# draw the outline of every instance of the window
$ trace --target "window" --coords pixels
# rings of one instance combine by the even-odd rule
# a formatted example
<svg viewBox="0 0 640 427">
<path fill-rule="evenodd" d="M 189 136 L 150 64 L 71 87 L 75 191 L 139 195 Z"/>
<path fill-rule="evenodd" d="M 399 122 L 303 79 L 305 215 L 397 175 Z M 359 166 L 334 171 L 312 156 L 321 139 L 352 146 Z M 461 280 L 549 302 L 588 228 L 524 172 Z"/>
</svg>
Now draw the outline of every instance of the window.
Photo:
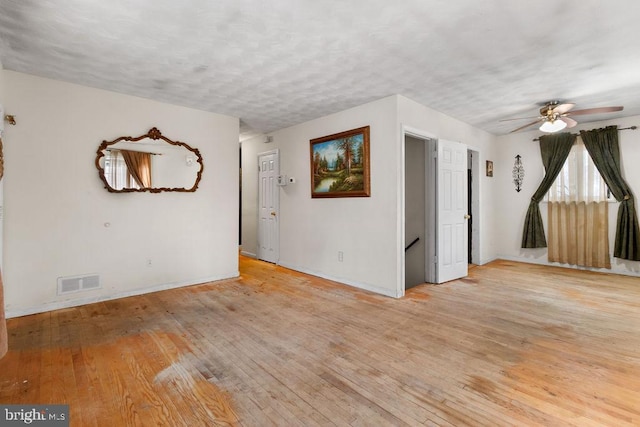
<svg viewBox="0 0 640 427">
<path fill-rule="evenodd" d="M 108 150 L 104 158 L 104 172 L 106 180 L 113 189 L 118 190 L 125 188 L 133 188 L 137 189 L 140 188 L 133 177 L 130 174 L 125 161 L 119 150 Z"/>
<path fill-rule="evenodd" d="M 562 169 L 546 196 L 544 201 L 553 202 L 597 202 L 610 200 L 615 201 L 610 195 L 607 187 L 603 179 L 592 160 L 582 141 L 578 138 L 571 151 Z"/>
</svg>

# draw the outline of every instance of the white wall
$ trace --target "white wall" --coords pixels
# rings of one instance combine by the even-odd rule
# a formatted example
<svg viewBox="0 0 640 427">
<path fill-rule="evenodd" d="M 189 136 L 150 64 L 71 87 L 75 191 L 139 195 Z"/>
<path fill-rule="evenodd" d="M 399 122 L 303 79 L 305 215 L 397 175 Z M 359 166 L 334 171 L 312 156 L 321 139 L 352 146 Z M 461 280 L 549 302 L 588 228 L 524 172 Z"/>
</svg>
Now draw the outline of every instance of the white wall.
<svg viewBox="0 0 640 427">
<path fill-rule="evenodd" d="M 404 139 L 401 129 L 402 124 L 424 130 L 437 137 L 463 142 L 479 151 L 482 156 L 493 155 L 492 145 L 493 136 L 400 96 L 393 96 L 273 133 L 273 143 L 263 144 L 264 136 L 242 142 L 243 176 L 242 250 L 248 254 L 257 254 L 257 153 L 279 148 L 281 153 L 281 173 L 295 177 L 297 182 L 280 189 L 280 265 L 392 296 L 400 296 L 401 265 L 403 246 L 401 207 L 402 154 Z M 368 125 L 371 132 L 371 197 L 361 198 L 310 199 L 309 141 L 315 138 Z M 481 184 L 482 241 L 481 254 L 485 262 L 495 257 L 493 234 L 493 216 L 487 212 L 493 208 L 492 182 L 483 180 Z M 338 262 L 338 251 L 344 252 L 344 262 Z"/>
<path fill-rule="evenodd" d="M 160 150 L 156 150 L 162 155 L 155 155 L 151 157 L 153 178 L 152 182 L 154 187 L 159 188 L 184 188 L 188 189 L 192 188 L 197 178 L 197 174 L 200 168 L 195 155 L 183 147 L 164 147 Z M 191 157 L 191 164 L 187 164 L 187 157 Z"/>
<path fill-rule="evenodd" d="M 257 153 L 279 148 L 281 152 L 280 163 L 281 173 L 294 177 L 298 181 L 280 189 L 280 264 L 296 270 L 334 279 L 363 288 L 390 295 L 396 295 L 396 189 L 398 142 L 396 119 L 397 97 L 390 97 L 272 133 L 273 143 L 263 144 L 264 138 L 259 137 L 243 142 L 243 229 L 242 250 L 256 254 L 257 241 L 255 226 L 257 219 L 256 203 L 257 199 Z M 310 140 L 315 138 L 370 125 L 370 153 L 371 197 L 310 199 Z M 339 250 L 344 254 L 343 262 L 338 261 Z"/>
<path fill-rule="evenodd" d="M 238 119 L 3 70 L 4 106 L 19 119 L 17 126 L 8 127 L 5 133 L 6 170 L 5 175 L 4 271 L 5 297 L 8 315 L 12 316 L 147 291 L 237 276 L 238 185 Z M 97 148 L 102 140 L 112 140 L 122 135 L 139 136 L 154 126 L 170 139 L 183 141 L 200 150 L 204 160 L 204 172 L 198 191 L 194 193 L 112 194 L 104 189 L 94 164 Z M 101 276 L 103 289 L 60 297 L 55 294 L 57 277 L 96 273 Z"/>
<path fill-rule="evenodd" d="M 501 225 L 496 230 L 497 239 L 500 243 L 498 254 L 499 258 L 543 264 L 548 264 L 546 248 L 536 249 L 520 249 L 525 216 L 531 197 L 542 180 L 544 173 L 538 143 L 531 140 L 539 137 L 542 132 L 536 131 L 517 133 L 497 138 L 498 155 L 494 164 L 494 174 L 497 185 L 496 190 L 499 197 L 497 205 L 503 208 L 495 212 Z M 640 130 L 621 130 L 619 136 L 623 173 L 636 198 L 636 209 L 638 209 L 637 199 L 640 195 L 640 170 L 637 166 L 637 160 L 640 156 Z M 640 124 L 640 116 L 579 125 L 570 131 L 590 130 L 611 125 L 626 127 Z M 632 275 L 640 275 L 640 262 L 627 261 L 612 258 L 612 269 L 606 271 Z M 517 154 L 521 154 L 525 173 L 522 191 L 517 193 L 512 182 L 511 171 Z M 610 251 L 613 255 L 614 240 L 618 208 L 619 203 L 609 203 L 609 231 Z M 543 201 L 539 206 L 546 231 L 547 225 L 547 208 Z"/>
<path fill-rule="evenodd" d="M 4 97 L 5 92 L 4 87 L 4 71 L 2 65 L 2 63 L 0 63 L 0 104 L 4 105 L 5 102 Z M 4 124 L 4 117 L 2 117 L 2 121 Z M 5 111 L 5 114 L 12 114 L 10 113 L 9 113 Z"/>
</svg>

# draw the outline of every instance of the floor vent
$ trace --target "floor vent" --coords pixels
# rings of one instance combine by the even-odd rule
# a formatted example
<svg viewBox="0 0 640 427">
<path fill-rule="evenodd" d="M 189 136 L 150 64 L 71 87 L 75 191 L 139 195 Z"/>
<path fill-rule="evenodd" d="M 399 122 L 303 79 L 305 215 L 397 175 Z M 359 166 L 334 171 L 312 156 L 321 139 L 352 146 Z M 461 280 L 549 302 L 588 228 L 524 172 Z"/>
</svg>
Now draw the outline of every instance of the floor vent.
<svg viewBox="0 0 640 427">
<path fill-rule="evenodd" d="M 78 276 L 62 277 L 58 278 L 57 284 L 58 282 L 57 294 L 60 295 L 77 292 L 91 290 L 100 288 L 100 277 L 97 275 L 88 275 Z"/>
</svg>

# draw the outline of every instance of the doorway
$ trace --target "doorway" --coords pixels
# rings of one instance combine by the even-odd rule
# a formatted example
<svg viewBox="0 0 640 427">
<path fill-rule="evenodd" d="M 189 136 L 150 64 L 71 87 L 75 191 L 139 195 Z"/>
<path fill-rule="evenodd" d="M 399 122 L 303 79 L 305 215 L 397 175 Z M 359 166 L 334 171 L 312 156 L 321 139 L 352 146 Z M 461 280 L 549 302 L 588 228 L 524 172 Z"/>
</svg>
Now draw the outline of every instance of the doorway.
<svg viewBox="0 0 640 427">
<path fill-rule="evenodd" d="M 467 147 L 468 159 L 467 164 L 469 181 L 468 182 L 469 195 L 468 196 L 468 215 L 470 216 L 468 230 L 468 244 L 469 264 L 478 264 L 481 262 L 480 249 L 480 192 L 481 173 L 480 166 L 480 154 L 479 150 L 473 147 Z"/>
<path fill-rule="evenodd" d="M 405 268 L 405 289 L 428 282 L 435 282 L 435 256 L 436 252 L 435 237 L 435 205 L 433 201 L 435 197 L 435 154 L 436 140 L 427 138 L 421 138 L 405 135 L 405 166 L 404 170 L 405 182 L 405 240 L 404 256 Z"/>
<path fill-rule="evenodd" d="M 425 133 L 404 128 L 404 152 L 403 213 L 404 249 L 401 271 L 404 282 L 399 294 L 403 295 L 405 290 L 423 283 L 438 283 L 466 276 L 468 263 L 479 258 L 479 151 L 462 144 L 438 139 Z M 452 192 L 455 186 L 457 192 Z"/>
</svg>

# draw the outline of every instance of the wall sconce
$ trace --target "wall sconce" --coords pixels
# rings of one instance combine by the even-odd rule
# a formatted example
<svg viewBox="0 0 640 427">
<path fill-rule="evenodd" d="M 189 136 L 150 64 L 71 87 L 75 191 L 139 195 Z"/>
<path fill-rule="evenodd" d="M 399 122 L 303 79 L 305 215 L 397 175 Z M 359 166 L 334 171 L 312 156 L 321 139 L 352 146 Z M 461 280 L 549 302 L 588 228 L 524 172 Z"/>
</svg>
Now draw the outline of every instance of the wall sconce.
<svg viewBox="0 0 640 427">
<path fill-rule="evenodd" d="M 515 184 L 517 192 L 520 192 L 522 188 L 522 183 L 525 173 L 522 163 L 520 154 L 515 156 L 515 161 L 512 174 L 513 178 L 513 183 Z"/>
</svg>

